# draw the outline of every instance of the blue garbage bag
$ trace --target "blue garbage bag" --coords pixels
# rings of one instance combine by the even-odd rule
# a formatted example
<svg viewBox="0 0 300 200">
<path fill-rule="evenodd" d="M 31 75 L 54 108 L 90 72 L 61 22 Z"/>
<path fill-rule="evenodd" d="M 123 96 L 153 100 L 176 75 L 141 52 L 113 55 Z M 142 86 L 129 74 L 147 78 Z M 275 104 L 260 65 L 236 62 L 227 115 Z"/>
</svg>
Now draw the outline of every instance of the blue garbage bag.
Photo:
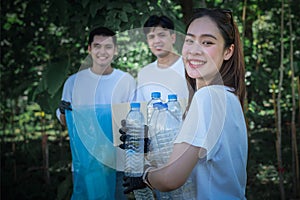
<svg viewBox="0 0 300 200">
<path fill-rule="evenodd" d="M 106 105 L 86 106 L 73 106 L 71 111 L 66 111 L 66 118 L 72 155 L 73 173 L 73 188 L 72 199 L 75 200 L 82 199 L 95 200 L 102 199 L 100 200 L 108 199 L 110 200 L 115 199 L 116 175 L 116 150 L 113 144 L 111 109 L 111 104 L 104 104 Z"/>
</svg>

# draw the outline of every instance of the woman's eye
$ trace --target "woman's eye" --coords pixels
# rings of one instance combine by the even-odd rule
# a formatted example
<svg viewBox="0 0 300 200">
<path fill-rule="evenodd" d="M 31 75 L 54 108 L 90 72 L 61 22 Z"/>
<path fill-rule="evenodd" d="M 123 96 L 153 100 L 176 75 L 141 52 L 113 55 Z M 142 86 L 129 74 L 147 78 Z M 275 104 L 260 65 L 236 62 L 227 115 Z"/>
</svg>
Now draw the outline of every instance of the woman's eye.
<svg viewBox="0 0 300 200">
<path fill-rule="evenodd" d="M 208 46 L 213 44 L 213 42 L 209 41 L 204 41 L 201 43 L 205 46 Z"/>
</svg>

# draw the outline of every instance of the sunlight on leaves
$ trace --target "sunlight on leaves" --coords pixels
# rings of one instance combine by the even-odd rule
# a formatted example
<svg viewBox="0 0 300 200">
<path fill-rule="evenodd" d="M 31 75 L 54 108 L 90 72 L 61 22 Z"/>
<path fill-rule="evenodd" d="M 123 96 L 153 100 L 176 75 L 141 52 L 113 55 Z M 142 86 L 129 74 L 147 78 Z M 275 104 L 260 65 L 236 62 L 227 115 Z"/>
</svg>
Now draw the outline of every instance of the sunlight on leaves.
<svg viewBox="0 0 300 200">
<path fill-rule="evenodd" d="M 258 173 L 256 175 L 257 179 L 263 184 L 268 184 L 266 183 L 273 182 L 274 184 L 278 184 L 279 180 L 278 173 L 275 166 L 273 165 L 267 165 L 259 164 L 258 169 Z"/>
</svg>

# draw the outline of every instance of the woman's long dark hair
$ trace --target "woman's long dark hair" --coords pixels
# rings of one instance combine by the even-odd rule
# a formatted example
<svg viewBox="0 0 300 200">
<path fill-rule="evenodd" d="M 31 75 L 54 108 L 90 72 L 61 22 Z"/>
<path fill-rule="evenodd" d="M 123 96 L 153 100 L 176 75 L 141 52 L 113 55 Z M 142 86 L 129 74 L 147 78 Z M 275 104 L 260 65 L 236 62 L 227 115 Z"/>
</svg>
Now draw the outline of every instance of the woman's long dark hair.
<svg viewBox="0 0 300 200">
<path fill-rule="evenodd" d="M 223 85 L 236 89 L 232 92 L 237 95 L 243 108 L 244 104 L 245 92 L 245 67 L 242 46 L 240 39 L 240 35 L 237 27 L 233 19 L 232 14 L 230 10 L 222 9 L 213 9 L 201 8 L 195 10 L 194 14 L 187 25 L 186 32 L 192 22 L 196 19 L 203 17 L 208 17 L 215 22 L 225 42 L 224 49 L 228 48 L 232 44 L 234 44 L 234 50 L 233 54 L 229 60 L 224 61 L 219 71 L 222 80 L 218 80 L 218 76 L 209 84 L 225 84 Z M 196 80 L 188 76 L 186 72 L 185 73 L 189 90 L 189 99 L 187 109 L 188 111 L 193 96 L 196 91 Z"/>
</svg>

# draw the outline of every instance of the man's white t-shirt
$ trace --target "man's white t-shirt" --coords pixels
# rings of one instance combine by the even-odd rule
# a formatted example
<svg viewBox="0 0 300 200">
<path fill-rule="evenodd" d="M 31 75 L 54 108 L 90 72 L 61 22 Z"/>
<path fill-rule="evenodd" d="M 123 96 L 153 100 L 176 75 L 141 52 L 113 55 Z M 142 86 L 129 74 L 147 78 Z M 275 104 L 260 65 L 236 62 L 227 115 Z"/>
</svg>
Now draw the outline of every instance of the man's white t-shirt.
<svg viewBox="0 0 300 200">
<path fill-rule="evenodd" d="M 122 71 L 118 69 L 114 69 L 112 73 L 108 75 L 99 75 L 92 72 L 90 67 L 70 76 L 65 82 L 61 99 L 71 103 L 71 105 L 87 105 L 108 104 L 112 104 L 128 102 L 132 101 L 135 95 L 136 83 L 133 77 L 128 73 Z M 57 108 L 57 118 L 60 119 L 60 113 Z"/>
<path fill-rule="evenodd" d="M 166 102 L 169 94 L 177 94 L 178 99 L 188 99 L 188 89 L 185 77 L 185 71 L 183 61 L 181 56 L 174 64 L 167 68 L 162 68 L 158 67 L 157 60 L 149 64 L 144 67 L 139 71 L 138 76 L 137 101 L 144 101 L 148 102 L 151 98 L 151 92 L 161 92 L 161 98 Z"/>
<path fill-rule="evenodd" d="M 69 101 L 73 105 L 85 105 L 104 104 L 108 104 L 128 102 L 133 99 L 136 85 L 134 78 L 129 74 L 118 69 L 114 69 L 112 73 L 107 75 L 99 75 L 92 72 L 90 68 L 78 72 L 69 77 L 65 83 L 63 91 L 62 100 Z"/>
<path fill-rule="evenodd" d="M 190 107 L 179 134 L 174 143 L 180 143 L 184 142 L 194 146 L 201 147 L 204 151 L 199 152 L 199 160 L 192 173 L 196 179 L 197 189 L 197 199 L 245 199 L 245 190 L 247 177 L 246 172 L 248 144 L 247 143 L 247 133 L 244 116 L 242 110 L 239 100 L 229 87 L 222 86 L 207 86 L 199 90 L 195 93 Z"/>
</svg>

